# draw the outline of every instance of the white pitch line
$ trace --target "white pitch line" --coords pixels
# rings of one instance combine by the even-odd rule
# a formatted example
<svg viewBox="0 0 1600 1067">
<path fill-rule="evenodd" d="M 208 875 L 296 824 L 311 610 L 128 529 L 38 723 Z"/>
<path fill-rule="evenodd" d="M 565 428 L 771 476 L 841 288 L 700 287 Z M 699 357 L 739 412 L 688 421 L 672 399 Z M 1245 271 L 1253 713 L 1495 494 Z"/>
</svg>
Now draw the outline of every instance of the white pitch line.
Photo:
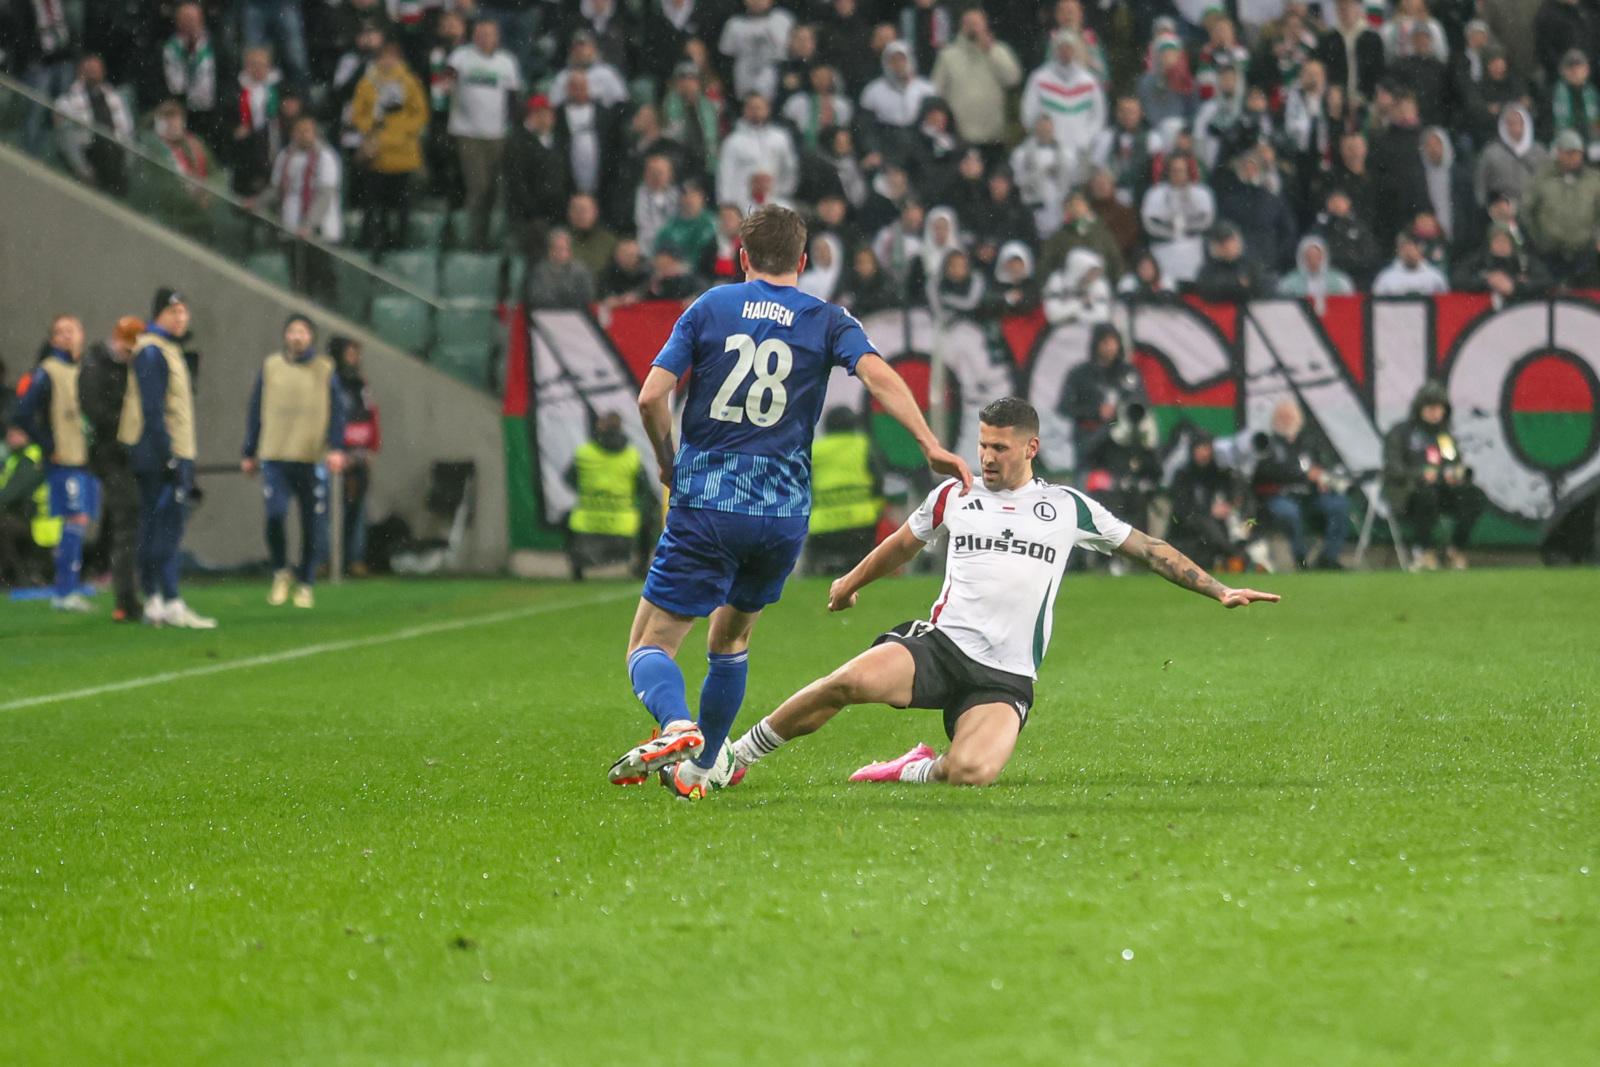
<svg viewBox="0 0 1600 1067">
<path fill-rule="evenodd" d="M 573 608 L 593 606 L 639 595 L 633 590 L 622 590 L 586 599 L 553 604 L 545 603 L 524 608 L 410 627 L 386 634 L 321 643 L 282 651 L 79 689 L 19 699 L 0 704 L 0 713 L 162 684 L 167 682 L 274 664 L 320 654 L 350 650 L 525 618 Z"/>
</svg>

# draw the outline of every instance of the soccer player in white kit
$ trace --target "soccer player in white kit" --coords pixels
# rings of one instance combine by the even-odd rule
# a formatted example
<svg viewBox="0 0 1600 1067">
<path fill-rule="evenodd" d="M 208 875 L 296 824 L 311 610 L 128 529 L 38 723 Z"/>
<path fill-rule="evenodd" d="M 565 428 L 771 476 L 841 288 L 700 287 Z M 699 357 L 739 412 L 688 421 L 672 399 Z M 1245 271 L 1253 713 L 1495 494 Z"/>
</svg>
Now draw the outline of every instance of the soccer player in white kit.
<svg viewBox="0 0 1600 1067">
<path fill-rule="evenodd" d="M 1070 553 L 1076 546 L 1135 559 L 1175 584 L 1210 597 L 1228 608 L 1281 599 L 1274 594 L 1226 587 L 1165 542 L 1130 527 L 1080 491 L 1034 478 L 1031 464 L 1039 449 L 1037 412 L 1026 401 L 1008 397 L 986 407 L 979 418 L 982 483 L 963 498 L 954 479 L 939 484 L 904 525 L 830 588 L 829 610 L 842 611 L 855 605 L 860 589 L 906 565 L 943 529 L 950 535 L 945 582 L 928 621 L 908 622 L 881 636 L 871 649 L 792 696 L 733 745 L 726 780 L 793 738 L 816 731 L 845 706 L 866 703 L 942 709 L 951 747 L 941 756 L 923 743 L 896 760 L 866 765 L 850 777 L 858 781 L 943 782 L 974 785 L 992 784 L 1010 757 L 1033 700 L 1033 684 L 1051 635 L 1053 607 Z"/>
</svg>

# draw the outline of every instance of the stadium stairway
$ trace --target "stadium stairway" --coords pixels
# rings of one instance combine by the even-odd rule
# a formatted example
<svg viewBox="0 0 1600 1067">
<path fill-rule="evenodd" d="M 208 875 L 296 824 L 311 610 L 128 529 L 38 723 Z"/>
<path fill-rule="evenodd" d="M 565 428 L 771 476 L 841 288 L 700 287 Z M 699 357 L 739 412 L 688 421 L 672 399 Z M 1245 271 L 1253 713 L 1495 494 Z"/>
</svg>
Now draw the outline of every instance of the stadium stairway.
<svg viewBox="0 0 1600 1067">
<path fill-rule="evenodd" d="M 499 571 L 507 560 L 505 465 L 499 405 L 486 389 L 488 361 L 501 338 L 486 301 L 486 263 L 451 252 L 440 263 L 430 251 L 418 269 L 431 271 L 446 293 L 442 324 L 432 323 L 432 305 L 424 304 L 426 340 L 408 334 L 406 348 L 440 355 L 437 368 L 385 341 L 381 322 L 371 332 L 349 317 L 374 309 L 376 276 L 336 260 L 337 310 L 322 307 L 51 169 L 8 145 L 0 149 L 0 331 L 0 347 L 15 376 L 26 371 L 54 312 L 82 316 L 89 339 L 103 338 L 122 314 L 146 316 L 156 287 L 174 284 L 190 301 L 194 316 L 193 345 L 200 355 L 196 402 L 200 456 L 206 500 L 192 520 L 185 545 L 208 565 L 226 566 L 262 558 L 259 484 L 223 471 L 237 466 L 247 398 L 262 358 L 280 347 L 282 325 L 292 311 L 310 315 L 322 340 L 338 332 L 362 341 L 366 374 L 383 419 L 383 451 L 374 463 L 369 512 L 375 520 L 395 513 L 416 527 L 423 517 L 423 498 L 432 464 L 439 460 L 472 460 L 482 487 L 462 557 L 467 570 Z M 256 266 L 283 279 L 276 261 Z"/>
</svg>

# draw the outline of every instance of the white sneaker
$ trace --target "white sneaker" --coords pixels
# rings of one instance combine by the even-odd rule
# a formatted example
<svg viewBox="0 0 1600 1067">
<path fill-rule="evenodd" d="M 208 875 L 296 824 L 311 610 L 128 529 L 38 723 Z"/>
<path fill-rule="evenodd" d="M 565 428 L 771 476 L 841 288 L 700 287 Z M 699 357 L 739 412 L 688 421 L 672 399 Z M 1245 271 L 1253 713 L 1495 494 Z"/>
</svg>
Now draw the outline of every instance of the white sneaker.
<svg viewBox="0 0 1600 1067">
<path fill-rule="evenodd" d="M 291 571 L 281 570 L 274 574 L 272 585 L 268 597 L 268 603 L 272 606 L 280 606 L 285 604 L 289 598 L 292 581 Z"/>
<path fill-rule="evenodd" d="M 215 619 L 199 615 L 189 608 L 180 597 L 165 604 L 162 617 L 166 624 L 180 628 L 203 629 L 215 629 L 218 625 Z"/>
<path fill-rule="evenodd" d="M 312 589 L 309 585 L 301 584 L 294 590 L 293 601 L 294 608 L 309 609 L 314 608 L 314 595 Z"/>
<path fill-rule="evenodd" d="M 95 610 L 92 602 L 81 593 L 75 592 L 63 597 L 52 597 L 51 604 L 53 609 L 61 611 L 70 611 L 84 613 L 91 613 Z"/>
<path fill-rule="evenodd" d="M 163 598 L 160 594 L 153 594 L 144 601 L 142 620 L 144 624 L 159 627 L 165 624 L 165 606 Z"/>
</svg>

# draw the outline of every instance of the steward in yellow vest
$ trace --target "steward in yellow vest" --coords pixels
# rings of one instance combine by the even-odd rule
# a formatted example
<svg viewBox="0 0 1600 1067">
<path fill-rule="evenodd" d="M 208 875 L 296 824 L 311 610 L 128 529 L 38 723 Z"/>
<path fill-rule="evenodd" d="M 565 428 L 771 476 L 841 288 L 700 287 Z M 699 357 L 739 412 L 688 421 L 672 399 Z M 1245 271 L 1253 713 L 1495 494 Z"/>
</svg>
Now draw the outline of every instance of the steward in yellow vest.
<svg viewBox="0 0 1600 1067">
<path fill-rule="evenodd" d="M 117 437 L 127 448 L 140 495 L 138 567 L 140 586 L 145 598 L 142 617 L 151 625 L 204 629 L 214 628 L 217 621 L 194 613 L 179 595 L 179 556 L 197 452 L 192 388 L 189 368 L 180 341 L 188 332 L 190 316 L 185 298 L 173 288 L 163 286 L 154 296 L 151 321 L 134 343 L 134 356 Z"/>
<path fill-rule="evenodd" d="M 268 602 L 276 606 L 288 602 L 291 584 L 297 576 L 300 584 L 294 592 L 295 607 L 310 608 L 314 602 L 311 588 L 327 539 L 328 473 L 343 470 L 344 402 L 333 359 L 314 350 L 315 328 L 307 316 L 293 314 L 284 325 L 284 349 L 265 358 L 247 407 L 247 429 L 241 466 L 248 475 L 261 471 L 266 509 L 266 536 L 274 578 Z M 286 522 L 290 501 L 297 501 L 301 528 L 301 552 L 297 573 L 288 568 Z"/>
<path fill-rule="evenodd" d="M 42 448 L 30 442 L 20 430 L 14 430 L 7 436 L 11 451 L 0 468 L 0 513 L 19 519 L 18 532 L 25 521 L 32 541 L 42 548 L 52 548 L 60 541 L 62 521 L 50 513 L 49 491 Z M 0 536 L 10 537 L 9 529 Z M 0 555 L 4 555 L 4 546 L 0 546 Z"/>
<path fill-rule="evenodd" d="M 618 414 L 603 415 L 597 423 L 594 438 L 579 446 L 565 478 L 578 493 L 578 501 L 568 518 L 569 537 L 568 552 L 575 577 L 582 578 L 585 569 L 629 560 L 644 527 L 644 502 L 654 511 L 654 498 L 641 455 L 628 441 Z"/>
<path fill-rule="evenodd" d="M 877 524 L 885 503 L 880 492 L 882 480 L 869 436 L 859 428 L 859 419 L 854 411 L 837 407 L 830 411 L 824 423 L 824 433 L 814 440 L 812 448 L 812 498 L 809 551 L 813 573 L 836 570 L 840 565 L 851 566 L 875 546 Z"/>
<path fill-rule="evenodd" d="M 55 582 L 52 606 L 58 610 L 93 611 L 93 605 L 78 589 L 87 524 L 98 515 L 99 483 L 87 470 L 88 441 L 79 404 L 79 358 L 83 347 L 84 333 L 81 323 L 73 316 L 58 316 L 51 326 L 50 339 L 39 364 L 13 412 L 13 422 L 33 440 L 47 460 L 49 514 L 61 520 L 55 548 Z"/>
</svg>

